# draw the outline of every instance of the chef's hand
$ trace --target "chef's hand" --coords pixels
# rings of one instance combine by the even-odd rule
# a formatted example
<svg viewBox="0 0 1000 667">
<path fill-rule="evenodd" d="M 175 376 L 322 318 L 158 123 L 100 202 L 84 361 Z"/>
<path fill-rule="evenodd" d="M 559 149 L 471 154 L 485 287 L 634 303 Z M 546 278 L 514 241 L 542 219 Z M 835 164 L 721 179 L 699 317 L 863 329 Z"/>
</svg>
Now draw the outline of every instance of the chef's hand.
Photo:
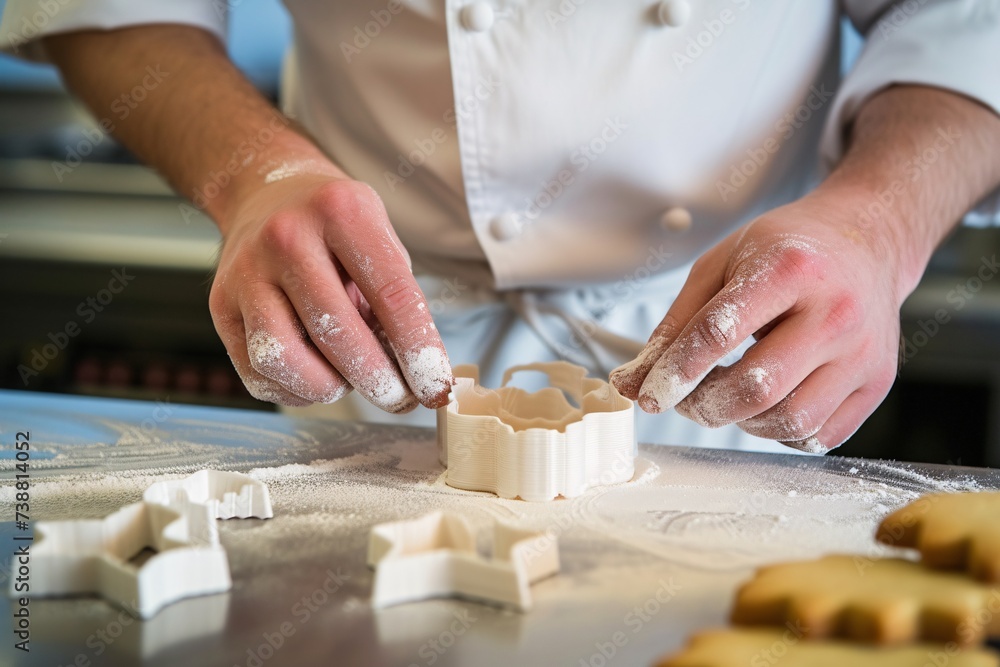
<svg viewBox="0 0 1000 667">
<path fill-rule="evenodd" d="M 762 216 L 723 240 L 696 262 L 683 289 L 638 359 L 611 374 L 614 385 L 647 412 L 658 413 L 672 408 L 704 426 L 715 427 L 736 422 L 745 432 L 817 453 L 845 441 L 884 398 L 893 381 L 897 365 L 901 293 L 894 257 L 871 244 L 866 236 L 845 236 L 840 220 L 856 217 L 849 193 L 831 192 L 812 195 Z M 717 363 L 751 335 L 759 339 L 737 363 L 724 368 Z"/>
<path fill-rule="evenodd" d="M 746 432 L 811 452 L 824 452 L 843 443 L 884 398 L 893 381 L 898 360 L 900 304 L 916 286 L 936 246 L 974 204 L 1000 185 L 1000 115 L 974 101 L 944 90 L 919 86 L 892 86 L 866 101 L 849 131 L 849 151 L 831 175 L 810 196 L 766 214 L 729 236 L 697 261 L 681 293 L 639 357 L 611 374 L 616 387 L 650 413 L 672 408 L 702 424 L 715 427 L 735 423 Z M 719 361 L 752 334 L 758 341 L 731 367 L 717 367 Z"/>
<path fill-rule="evenodd" d="M 353 387 L 378 408 L 394 413 L 408 412 L 419 403 L 432 408 L 445 404 L 453 380 L 450 366 L 424 297 L 411 272 L 408 257 L 391 226 L 381 200 L 370 186 L 341 176 L 320 173 L 293 176 L 262 185 L 243 197 L 221 226 L 225 231 L 219 266 L 209 297 L 214 324 L 249 392 L 259 399 L 289 405 L 335 402 Z"/>
<path fill-rule="evenodd" d="M 368 186 L 348 178 L 302 130 L 272 106 L 229 60 L 225 47 L 214 34 L 193 26 L 154 23 L 108 31 L 92 30 L 64 33 L 45 38 L 46 52 L 56 61 L 67 84 L 82 97 L 97 118 L 112 117 L 116 109 L 107 105 L 149 72 L 152 62 L 163 77 L 140 105 L 114 123 L 114 135 L 215 220 L 225 238 L 209 306 L 217 329 L 237 369 L 251 393 L 259 399 L 292 405 L 335 401 L 353 386 L 375 405 L 391 412 L 406 412 L 420 403 L 433 408 L 445 403 L 453 377 L 441 339 L 378 195 Z"/>
</svg>

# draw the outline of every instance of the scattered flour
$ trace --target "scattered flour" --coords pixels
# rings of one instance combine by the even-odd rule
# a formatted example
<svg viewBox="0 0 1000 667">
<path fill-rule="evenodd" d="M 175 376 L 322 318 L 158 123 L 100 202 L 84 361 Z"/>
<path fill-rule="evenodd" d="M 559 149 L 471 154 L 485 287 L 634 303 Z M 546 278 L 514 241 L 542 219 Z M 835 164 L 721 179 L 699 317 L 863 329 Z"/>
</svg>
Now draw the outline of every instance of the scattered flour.
<svg viewBox="0 0 1000 667">
<path fill-rule="evenodd" d="M 373 576 L 364 559 L 372 525 L 443 509 L 461 514 L 489 546 L 489 529 L 497 519 L 527 530 L 548 531 L 559 539 L 561 574 L 532 588 L 537 610 L 512 636 L 520 648 L 551 640 L 566 622 L 565 637 L 619 627 L 627 611 L 650 600 L 656 582 L 666 579 L 680 585 L 680 599 L 660 610 L 655 635 L 659 652 L 675 627 L 677 644 L 691 629 L 724 619 L 735 587 L 759 565 L 837 552 L 874 556 L 893 553 L 873 540 L 873 530 L 883 516 L 924 493 L 1000 488 L 997 471 L 940 471 L 884 462 L 834 458 L 820 459 L 642 445 L 633 482 L 591 490 L 579 498 L 532 504 L 443 486 L 433 433 L 414 429 L 329 422 L 273 420 L 261 427 L 250 417 L 229 423 L 171 418 L 140 442 L 124 436 L 136 425 L 107 419 L 79 420 L 64 444 L 38 440 L 32 480 L 32 518 L 46 520 L 103 516 L 139 498 L 152 482 L 209 468 L 243 471 L 268 484 L 276 516 L 269 521 L 219 522 L 219 533 L 230 559 L 235 601 L 264 601 L 259 612 L 244 619 L 256 633 L 274 630 L 269 604 L 286 618 L 295 601 L 315 590 L 328 568 L 340 568 L 350 577 L 326 607 L 370 620 L 379 631 L 406 628 L 398 619 L 434 613 L 437 602 L 405 607 L 372 617 L 367 602 Z M 15 502 L 14 459 L 0 459 L 0 512 L 12 517 Z M 510 633 L 514 619 L 484 611 L 482 626 Z M 104 608 L 102 601 L 77 600 L 72 613 Z M 345 618 L 331 614 L 314 627 L 333 627 Z M 439 603 L 450 624 L 453 604 Z M 422 631 L 413 647 L 435 635 Z M 537 619 L 546 618 L 545 632 L 538 633 Z M 591 617 L 604 626 L 586 626 Z M 347 628 L 362 627 L 348 618 Z"/>
<path fill-rule="evenodd" d="M 982 489 L 981 479 L 1000 487 L 1000 475 L 986 471 L 955 477 L 898 464 L 832 458 L 817 460 L 722 451 L 642 446 L 632 482 L 594 489 L 577 498 L 534 504 L 445 487 L 433 435 L 419 430 L 328 422 L 297 424 L 303 430 L 278 434 L 240 424 L 199 423 L 167 425 L 148 445 L 120 446 L 113 437 L 103 444 L 42 446 L 54 459 L 39 459 L 32 486 L 33 519 L 103 516 L 138 498 L 149 484 L 165 477 L 180 477 L 203 467 L 244 471 L 269 485 L 276 517 L 270 521 L 220 522 L 219 529 L 240 594 L 255 599 L 284 599 L 285 591 L 313 591 L 317 573 L 335 565 L 351 575 L 340 599 L 353 599 L 355 611 L 370 591 L 371 575 L 364 558 L 371 525 L 440 510 L 459 512 L 488 544 L 489 527 L 498 519 L 524 529 L 549 531 L 559 538 L 562 574 L 532 590 L 539 607 L 579 600 L 595 605 L 648 600 L 650 582 L 669 576 L 684 587 L 685 603 L 663 613 L 687 615 L 707 604 L 710 614 L 724 614 L 736 583 L 762 564 L 839 552 L 878 555 L 889 552 L 871 538 L 882 516 L 926 492 Z M 12 478 L 0 482 L 0 511 L 11 515 L 16 496 Z M 11 472 L 15 461 L 0 459 L 0 471 Z"/>
<path fill-rule="evenodd" d="M 246 473 L 253 478 L 266 483 L 272 481 L 298 477 L 305 475 L 313 475 L 340 471 L 348 468 L 364 466 L 379 462 L 387 462 L 387 457 L 376 452 L 371 453 L 362 453 L 338 459 L 318 459 L 306 464 L 287 464 L 282 466 L 258 468 L 252 469 Z"/>
</svg>

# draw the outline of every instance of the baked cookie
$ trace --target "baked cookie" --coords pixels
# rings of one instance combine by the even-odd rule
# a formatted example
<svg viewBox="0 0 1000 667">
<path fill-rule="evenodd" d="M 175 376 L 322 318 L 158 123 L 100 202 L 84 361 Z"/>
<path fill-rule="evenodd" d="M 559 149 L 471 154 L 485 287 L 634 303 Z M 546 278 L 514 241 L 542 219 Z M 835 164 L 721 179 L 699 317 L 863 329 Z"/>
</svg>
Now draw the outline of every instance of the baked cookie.
<svg viewBox="0 0 1000 667">
<path fill-rule="evenodd" d="M 812 641 L 799 638 L 794 627 L 784 629 L 741 629 L 717 630 L 699 633 L 692 638 L 684 650 L 657 663 L 657 667 L 749 667 L 777 665 L 781 667 L 926 667 L 930 665 L 946 665 L 950 667 L 1000 667 L 1000 658 L 993 652 L 977 649 L 960 649 L 955 646 L 923 644 L 900 647 L 875 647 L 840 641 Z"/>
<path fill-rule="evenodd" d="M 987 636 L 1000 634 L 1000 589 L 992 589 L 959 574 L 930 570 L 917 563 L 900 559 L 872 559 L 860 556 L 837 555 L 816 560 L 787 563 L 762 568 L 738 592 L 732 615 L 732 622 L 743 625 L 796 625 L 809 638 L 842 637 L 882 644 L 908 643 L 920 639 L 966 645 L 982 641 Z"/>
<path fill-rule="evenodd" d="M 932 568 L 965 570 L 977 579 L 991 583 L 1000 583 L 1000 492 L 979 492 L 975 493 L 947 493 L 927 495 L 892 513 L 883 520 L 876 533 L 876 539 L 886 545 L 915 548 L 921 553 L 923 563 Z"/>
</svg>

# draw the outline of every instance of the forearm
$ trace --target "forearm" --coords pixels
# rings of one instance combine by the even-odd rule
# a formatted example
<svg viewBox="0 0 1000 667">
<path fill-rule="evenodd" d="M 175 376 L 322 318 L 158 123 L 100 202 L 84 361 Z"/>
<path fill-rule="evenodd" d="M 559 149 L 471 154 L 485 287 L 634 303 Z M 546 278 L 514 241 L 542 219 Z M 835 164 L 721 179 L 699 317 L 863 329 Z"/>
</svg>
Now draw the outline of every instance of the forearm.
<svg viewBox="0 0 1000 667">
<path fill-rule="evenodd" d="M 939 89 L 916 86 L 898 86 L 887 89 L 870 100 L 859 113 L 850 133 L 850 148 L 835 172 L 819 187 L 817 194 L 852 191 L 862 194 L 862 206 L 855 220 L 846 221 L 846 232 L 878 246 L 885 240 L 891 245 L 883 249 L 898 256 L 900 297 L 905 297 L 915 287 L 933 251 L 966 211 L 1000 184 L 1000 118 L 993 111 L 965 97 Z"/>
<path fill-rule="evenodd" d="M 75 32 L 46 38 L 45 45 L 70 89 L 79 96 L 99 119 L 109 119 L 114 135 L 144 161 L 158 169 L 177 191 L 192 200 L 218 223 L 223 232 L 241 196 L 282 175 L 290 165 L 337 177 L 344 175 L 249 83 L 229 60 L 222 45 L 213 35 L 194 27 L 171 25 L 151 25 L 119 30 Z M 136 86 L 143 89 L 143 100 L 125 98 Z"/>
</svg>

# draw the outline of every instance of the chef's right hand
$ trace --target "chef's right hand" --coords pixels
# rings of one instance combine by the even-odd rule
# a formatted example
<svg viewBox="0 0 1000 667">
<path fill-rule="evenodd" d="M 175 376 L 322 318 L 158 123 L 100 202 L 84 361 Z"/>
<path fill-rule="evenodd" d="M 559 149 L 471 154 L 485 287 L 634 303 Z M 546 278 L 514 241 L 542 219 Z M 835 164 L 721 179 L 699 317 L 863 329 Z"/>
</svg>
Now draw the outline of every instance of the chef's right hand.
<svg viewBox="0 0 1000 667">
<path fill-rule="evenodd" d="M 284 177 L 256 188 L 242 197 L 219 227 L 225 232 L 218 268 L 210 293 L 210 308 L 215 326 L 249 392 L 258 399 L 288 405 L 335 402 L 353 387 L 374 405 L 391 413 L 409 412 L 419 403 L 433 409 L 445 404 L 453 380 L 450 365 L 425 299 L 412 274 L 407 255 L 390 224 L 384 206 L 375 191 L 364 183 L 328 174 L 303 174 Z"/>
</svg>

